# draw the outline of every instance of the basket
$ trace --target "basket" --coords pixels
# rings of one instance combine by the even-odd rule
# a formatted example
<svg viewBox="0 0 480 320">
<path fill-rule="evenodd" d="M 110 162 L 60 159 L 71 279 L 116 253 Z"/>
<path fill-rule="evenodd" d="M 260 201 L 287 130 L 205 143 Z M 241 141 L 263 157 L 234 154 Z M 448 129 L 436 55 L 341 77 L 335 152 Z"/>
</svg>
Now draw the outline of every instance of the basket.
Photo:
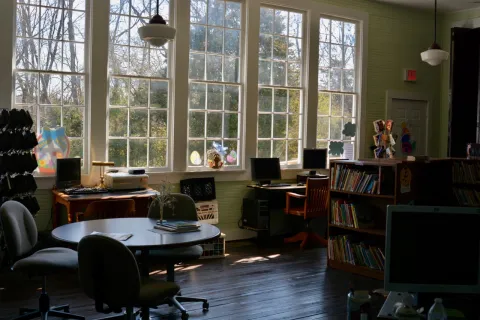
<svg viewBox="0 0 480 320">
<path fill-rule="evenodd" d="M 220 233 L 222 234 L 216 239 L 207 242 L 201 245 L 203 249 L 203 253 L 200 259 L 222 258 L 225 257 L 225 239 L 226 237 L 224 233 Z"/>
<path fill-rule="evenodd" d="M 218 224 L 219 219 L 218 204 L 217 200 L 212 200 L 214 201 L 204 201 L 196 202 L 195 204 L 197 212 L 197 216 L 199 221 L 211 224 Z"/>
<path fill-rule="evenodd" d="M 208 201 L 216 199 L 216 195 L 214 177 L 208 178 L 199 178 L 185 179 L 180 181 L 180 187 L 181 193 L 188 195 L 195 201 Z"/>
</svg>

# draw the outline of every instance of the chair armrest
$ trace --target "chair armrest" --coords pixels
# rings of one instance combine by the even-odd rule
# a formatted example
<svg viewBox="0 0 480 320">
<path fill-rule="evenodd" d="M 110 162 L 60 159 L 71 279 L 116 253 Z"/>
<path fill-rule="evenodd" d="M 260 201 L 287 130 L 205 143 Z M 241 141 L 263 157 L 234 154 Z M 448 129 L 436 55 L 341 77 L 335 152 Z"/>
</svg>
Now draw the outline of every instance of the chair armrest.
<svg viewBox="0 0 480 320">
<path fill-rule="evenodd" d="M 303 195 L 291 192 L 287 192 L 286 194 L 288 199 L 288 197 L 291 197 L 297 198 L 300 199 L 304 199 L 308 197 L 305 195 Z"/>
<path fill-rule="evenodd" d="M 286 203 L 285 214 L 289 214 L 290 208 L 290 198 L 304 199 L 304 200 L 308 197 L 305 195 L 303 195 L 291 192 L 287 192 L 286 195 Z"/>
</svg>

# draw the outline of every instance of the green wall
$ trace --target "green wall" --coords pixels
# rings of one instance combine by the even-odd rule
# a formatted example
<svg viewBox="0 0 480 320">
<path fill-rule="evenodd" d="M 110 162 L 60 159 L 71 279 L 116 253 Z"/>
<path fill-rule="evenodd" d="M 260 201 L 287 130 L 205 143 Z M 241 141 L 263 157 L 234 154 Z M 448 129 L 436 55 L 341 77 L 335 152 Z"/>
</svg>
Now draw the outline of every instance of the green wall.
<svg viewBox="0 0 480 320">
<path fill-rule="evenodd" d="M 386 110 L 386 90 L 410 91 L 428 94 L 432 97 L 433 109 L 431 123 L 431 133 L 433 137 L 439 131 L 439 99 L 438 95 L 439 87 L 440 68 L 434 68 L 421 61 L 420 53 L 428 48 L 433 41 L 433 16 L 431 12 L 416 10 L 365 0 L 316 0 L 320 2 L 360 10 L 369 13 L 369 27 L 367 85 L 366 120 L 362 123 L 367 126 L 365 139 L 367 147 L 372 145 L 373 126 L 372 122 L 377 119 L 384 119 Z M 414 84 L 403 82 L 402 77 L 402 71 L 405 68 L 417 69 L 418 81 Z M 439 156 L 437 139 L 432 139 L 429 146 L 430 156 Z"/>
<path fill-rule="evenodd" d="M 441 101 L 440 108 L 440 142 L 441 140 L 440 149 L 440 156 L 447 156 L 448 132 L 448 119 L 449 97 L 449 89 L 450 67 L 450 63 L 443 63 L 441 69 L 441 84 L 440 97 Z M 450 30 L 453 23 L 460 21 L 466 21 L 477 18 L 480 18 L 480 9 L 463 11 L 445 14 L 441 17 L 440 23 L 441 45 L 443 49 L 450 52 Z"/>
</svg>

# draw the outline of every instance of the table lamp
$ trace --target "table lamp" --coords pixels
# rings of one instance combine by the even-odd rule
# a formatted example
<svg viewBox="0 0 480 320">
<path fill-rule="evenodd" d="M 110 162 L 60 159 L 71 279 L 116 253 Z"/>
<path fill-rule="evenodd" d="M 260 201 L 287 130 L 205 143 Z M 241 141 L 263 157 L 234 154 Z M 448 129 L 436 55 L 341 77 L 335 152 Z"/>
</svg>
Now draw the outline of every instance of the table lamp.
<svg viewBox="0 0 480 320">
<path fill-rule="evenodd" d="M 96 166 L 100 167 L 100 184 L 97 186 L 100 188 L 105 188 L 104 179 L 105 181 L 104 175 L 105 167 L 108 166 L 114 166 L 114 162 L 95 161 L 92 161 L 92 166 Z"/>
</svg>

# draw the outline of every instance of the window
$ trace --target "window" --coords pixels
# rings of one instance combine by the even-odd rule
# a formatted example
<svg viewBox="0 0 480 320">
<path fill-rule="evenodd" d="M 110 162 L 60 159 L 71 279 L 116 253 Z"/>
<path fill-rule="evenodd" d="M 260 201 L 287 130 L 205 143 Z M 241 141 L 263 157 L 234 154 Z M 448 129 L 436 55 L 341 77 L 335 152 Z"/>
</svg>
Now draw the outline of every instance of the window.
<svg viewBox="0 0 480 320">
<path fill-rule="evenodd" d="M 86 106 L 87 99 L 85 89 L 86 67 L 86 52 L 85 47 L 87 42 L 86 21 L 86 0 L 17 0 L 16 9 L 16 39 L 14 72 L 15 86 L 13 107 L 28 110 L 34 120 L 34 129 L 40 134 L 43 128 L 56 128 L 62 126 L 66 128 L 66 135 L 70 137 L 70 157 L 84 157 L 84 149 Z"/>
<path fill-rule="evenodd" d="M 210 151 L 215 150 L 220 154 L 225 167 L 239 167 L 241 152 L 240 138 L 241 134 L 242 103 L 241 64 L 243 34 L 242 11 L 242 4 L 238 2 L 213 0 L 191 0 L 190 11 L 189 102 L 188 138 L 187 166 L 192 167 L 204 167 L 208 165 L 212 155 Z"/>
<path fill-rule="evenodd" d="M 155 1 L 131 0 L 110 0 L 110 15 L 109 74 L 108 138 L 108 160 L 115 162 L 116 167 L 166 168 L 168 166 L 170 97 L 171 83 L 169 73 L 168 44 L 164 47 L 151 47 L 138 36 L 138 28 L 147 23 L 150 17 L 154 14 L 156 7 Z M 170 4 L 168 0 L 160 0 L 160 13 L 167 22 L 170 15 Z"/>
<path fill-rule="evenodd" d="M 258 130 L 257 153 L 259 157 L 278 157 L 283 165 L 299 165 L 299 149 L 302 145 L 303 86 L 302 72 L 303 66 L 303 14 L 297 12 L 261 7 L 260 12 L 259 72 Z"/>
<path fill-rule="evenodd" d="M 357 100 L 356 69 L 356 49 L 357 41 L 355 23 L 327 18 L 320 18 L 319 76 L 318 83 L 319 90 L 318 97 L 317 148 L 328 148 L 331 141 L 344 142 L 342 158 L 355 159 L 355 137 L 346 136 L 343 132 L 345 124 L 357 124 L 357 114 L 356 106 Z M 339 155 L 333 156 L 329 158 L 339 158 Z"/>
</svg>

